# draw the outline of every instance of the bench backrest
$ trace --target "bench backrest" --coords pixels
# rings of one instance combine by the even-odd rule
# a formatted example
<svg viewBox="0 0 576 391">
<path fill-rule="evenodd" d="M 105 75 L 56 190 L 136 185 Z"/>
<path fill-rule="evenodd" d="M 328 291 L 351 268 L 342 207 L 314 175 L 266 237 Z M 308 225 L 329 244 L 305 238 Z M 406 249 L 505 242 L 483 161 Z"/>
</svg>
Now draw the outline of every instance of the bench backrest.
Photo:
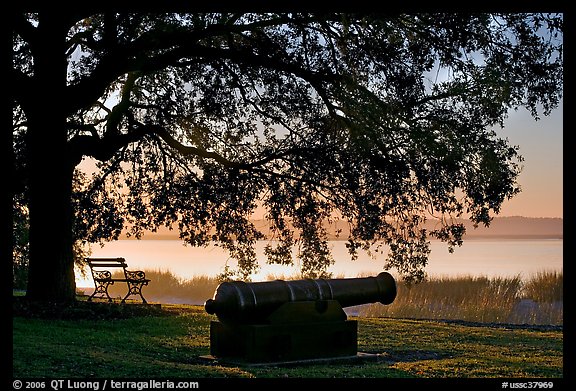
<svg viewBox="0 0 576 391">
<path fill-rule="evenodd" d="M 117 267 L 126 268 L 127 266 L 126 262 L 124 258 L 85 258 L 91 268 L 106 268 Z"/>
<path fill-rule="evenodd" d="M 91 269 L 94 278 L 95 276 L 95 271 L 102 270 L 106 270 L 110 268 L 122 268 L 125 276 L 126 276 L 126 268 L 128 267 L 125 258 L 86 258 L 86 260 Z"/>
</svg>

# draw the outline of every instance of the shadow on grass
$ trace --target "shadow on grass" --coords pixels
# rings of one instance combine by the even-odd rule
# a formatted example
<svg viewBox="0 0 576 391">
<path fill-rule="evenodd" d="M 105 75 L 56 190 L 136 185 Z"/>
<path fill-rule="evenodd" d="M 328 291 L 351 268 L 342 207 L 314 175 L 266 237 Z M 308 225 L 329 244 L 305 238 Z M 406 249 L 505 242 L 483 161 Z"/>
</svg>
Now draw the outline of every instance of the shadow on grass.
<svg viewBox="0 0 576 391">
<path fill-rule="evenodd" d="M 54 319 L 68 319 L 72 320 L 81 319 L 124 319 L 133 317 L 158 316 L 168 316 L 175 315 L 173 310 L 165 309 L 159 304 L 151 304 L 108 302 L 95 301 L 91 302 L 80 300 L 73 302 L 66 303 L 54 302 L 44 302 L 34 301 L 22 296 L 13 296 L 13 316 L 29 318 Z"/>
</svg>

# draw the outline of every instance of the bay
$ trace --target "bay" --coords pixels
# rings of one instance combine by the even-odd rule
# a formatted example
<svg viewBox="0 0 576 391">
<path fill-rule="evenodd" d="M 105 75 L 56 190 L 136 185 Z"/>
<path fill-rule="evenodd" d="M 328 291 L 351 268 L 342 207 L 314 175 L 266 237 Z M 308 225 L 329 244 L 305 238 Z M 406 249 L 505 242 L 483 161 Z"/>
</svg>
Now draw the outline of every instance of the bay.
<svg viewBox="0 0 576 391">
<path fill-rule="evenodd" d="M 518 277 L 526 280 L 537 273 L 550 271 L 563 272 L 563 239 L 469 239 L 460 247 L 456 247 L 453 253 L 449 253 L 446 243 L 435 241 L 431 242 L 431 252 L 425 272 L 430 276 L 437 277 L 477 276 L 496 277 Z M 152 270 L 169 271 L 179 278 L 190 279 L 196 276 L 215 276 L 223 271 L 225 266 L 236 267 L 235 261 L 231 260 L 225 250 L 217 246 L 199 247 L 186 246 L 180 240 L 120 240 L 108 243 L 103 247 L 96 246 L 92 247 L 92 257 L 125 257 L 130 270 Z M 360 276 L 375 275 L 384 269 L 386 254 L 379 254 L 374 258 L 361 251 L 357 260 L 351 261 L 345 245 L 346 241 L 330 241 L 330 247 L 336 263 L 329 268 L 335 278 L 347 278 Z M 273 278 L 289 277 L 298 273 L 298 266 L 267 265 L 263 253 L 264 248 L 268 241 L 259 241 L 256 246 L 260 267 L 259 271 L 251 277 L 253 281 L 261 281 Z M 91 277 L 84 278 L 77 272 L 77 287 L 94 287 Z M 396 276 L 395 270 L 390 272 Z"/>
</svg>

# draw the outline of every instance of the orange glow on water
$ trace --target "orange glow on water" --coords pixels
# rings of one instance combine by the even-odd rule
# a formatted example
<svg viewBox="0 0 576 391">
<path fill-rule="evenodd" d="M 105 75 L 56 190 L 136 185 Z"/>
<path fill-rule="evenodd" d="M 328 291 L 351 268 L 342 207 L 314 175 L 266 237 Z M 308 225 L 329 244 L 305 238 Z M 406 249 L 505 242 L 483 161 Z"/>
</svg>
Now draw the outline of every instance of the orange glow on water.
<svg viewBox="0 0 576 391">
<path fill-rule="evenodd" d="M 563 271 L 563 239 L 523 239 L 513 240 L 493 239 L 465 241 L 464 245 L 450 254 L 445 243 L 432 241 L 430 259 L 425 271 L 432 276 L 462 276 L 513 277 L 518 276 L 526 278 L 537 272 L 548 270 Z M 184 279 L 191 279 L 196 276 L 216 277 L 227 264 L 232 267 L 236 266 L 235 262 L 230 260 L 225 250 L 219 247 L 197 248 L 183 245 L 179 240 L 121 240 L 107 244 L 102 248 L 93 248 L 93 257 L 125 257 L 130 270 L 150 270 L 169 271 L 178 277 Z M 344 241 L 334 241 L 330 243 L 336 263 L 328 269 L 336 277 L 356 277 L 360 275 L 375 275 L 383 270 L 384 255 L 374 260 L 364 253 L 360 253 L 357 261 L 350 261 Z M 292 267 L 266 264 L 262 254 L 266 240 L 257 243 L 257 252 L 261 268 L 259 272 L 251 277 L 253 281 L 267 280 L 271 276 L 292 276 L 298 273 L 297 266 Z M 77 287 L 93 287 L 92 277 L 82 278 L 78 274 Z"/>
</svg>

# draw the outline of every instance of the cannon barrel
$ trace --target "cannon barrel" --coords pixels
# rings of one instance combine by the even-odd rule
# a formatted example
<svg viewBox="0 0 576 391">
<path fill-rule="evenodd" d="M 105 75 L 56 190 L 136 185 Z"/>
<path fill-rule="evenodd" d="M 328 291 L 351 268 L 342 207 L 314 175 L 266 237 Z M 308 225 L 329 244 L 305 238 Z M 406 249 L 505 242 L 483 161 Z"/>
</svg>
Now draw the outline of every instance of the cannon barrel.
<svg viewBox="0 0 576 391">
<path fill-rule="evenodd" d="M 394 279 L 388 272 L 381 272 L 375 277 L 350 278 L 342 279 L 309 279 L 285 281 L 281 280 L 258 282 L 252 282 L 234 281 L 221 283 L 217 288 L 213 298 L 205 301 L 205 310 L 210 314 L 216 314 L 220 321 L 227 323 L 245 323 L 254 324 L 265 321 L 268 316 L 286 302 L 305 301 L 336 300 L 343 307 L 379 302 L 383 304 L 389 304 L 393 302 L 396 296 L 396 284 Z"/>
</svg>

